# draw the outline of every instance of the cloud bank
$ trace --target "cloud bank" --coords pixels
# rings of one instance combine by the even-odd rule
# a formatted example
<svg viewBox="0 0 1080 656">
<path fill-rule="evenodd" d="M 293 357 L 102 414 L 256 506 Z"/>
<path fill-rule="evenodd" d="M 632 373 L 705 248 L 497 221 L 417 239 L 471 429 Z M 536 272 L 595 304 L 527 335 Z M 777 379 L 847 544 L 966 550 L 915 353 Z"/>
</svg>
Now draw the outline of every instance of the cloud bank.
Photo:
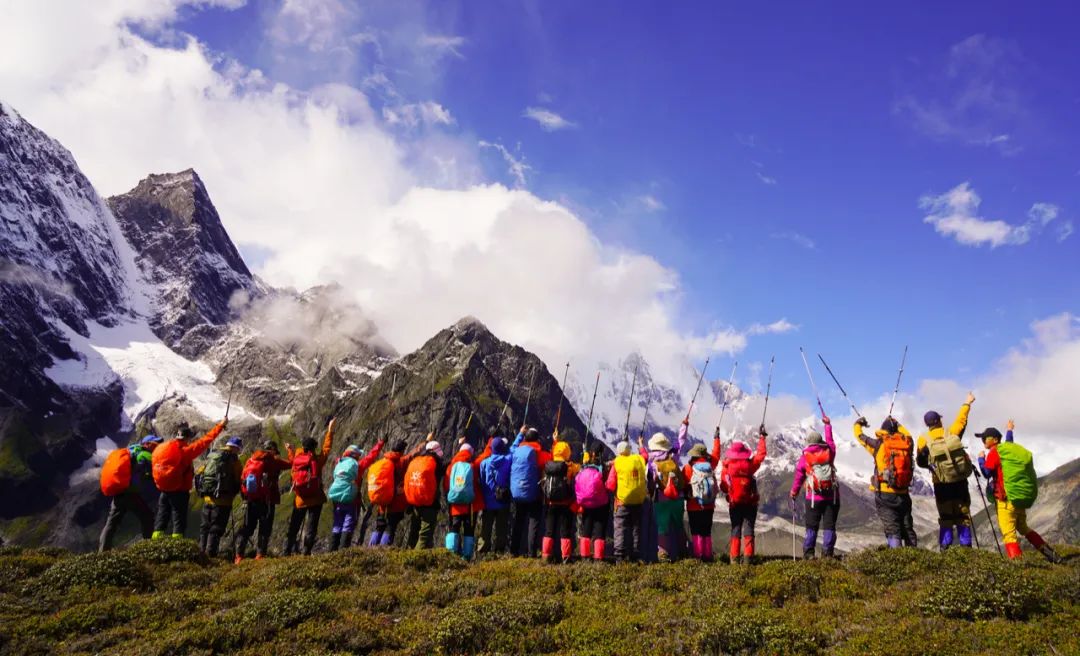
<svg viewBox="0 0 1080 656">
<path fill-rule="evenodd" d="M 987 245 L 991 248 L 1007 245 L 1021 245 L 1029 242 L 1032 237 L 1042 231 L 1059 217 L 1060 210 L 1056 205 L 1043 202 L 1034 203 L 1028 211 L 1026 221 L 1021 224 L 1011 224 L 1003 220 L 989 219 L 978 216 L 981 199 L 968 182 L 963 182 L 947 192 L 939 195 L 924 195 L 919 202 L 920 208 L 928 212 L 923 221 L 932 225 L 939 234 L 952 238 L 962 245 L 977 246 Z M 1072 230 L 1071 223 L 1064 223 L 1058 232 L 1060 241 L 1068 237 Z"/>
</svg>

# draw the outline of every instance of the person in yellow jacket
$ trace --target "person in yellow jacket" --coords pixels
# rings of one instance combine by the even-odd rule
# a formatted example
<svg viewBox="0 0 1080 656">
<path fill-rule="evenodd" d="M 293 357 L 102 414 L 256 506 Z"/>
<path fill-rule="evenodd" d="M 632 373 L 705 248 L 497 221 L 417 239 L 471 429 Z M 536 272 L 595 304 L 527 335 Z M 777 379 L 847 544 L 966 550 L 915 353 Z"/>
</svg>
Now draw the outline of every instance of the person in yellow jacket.
<svg viewBox="0 0 1080 656">
<path fill-rule="evenodd" d="M 870 488 L 875 494 L 875 506 L 883 527 L 888 546 L 895 549 L 904 546 L 917 547 L 918 539 L 913 524 L 911 500 L 909 490 L 913 474 L 913 442 L 910 432 L 892 416 L 886 418 L 873 437 L 865 436 L 862 428 L 870 426 L 864 417 L 859 417 L 854 426 L 855 439 L 874 457 L 874 473 L 871 479 Z"/>
<path fill-rule="evenodd" d="M 946 436 L 962 437 L 966 429 L 971 406 L 976 399 L 970 392 L 946 435 L 941 416 L 937 411 L 928 411 L 923 418 L 929 431 L 918 438 L 916 461 L 918 466 L 931 471 L 936 504 L 939 516 L 939 547 L 943 552 L 953 544 L 955 528 L 960 546 L 972 547 L 972 521 L 969 513 L 971 501 L 968 480 L 973 468 L 970 458 L 956 442 L 956 454 L 944 448 Z M 943 460 L 931 456 L 931 447 L 936 445 L 936 451 Z"/>
<path fill-rule="evenodd" d="M 629 442 L 623 441 L 616 446 L 616 457 L 608 476 L 607 485 L 608 490 L 615 494 L 615 510 L 614 519 L 615 559 L 624 562 L 636 561 L 640 559 L 643 505 L 647 491 L 646 460 L 639 454 L 632 454 Z"/>
</svg>

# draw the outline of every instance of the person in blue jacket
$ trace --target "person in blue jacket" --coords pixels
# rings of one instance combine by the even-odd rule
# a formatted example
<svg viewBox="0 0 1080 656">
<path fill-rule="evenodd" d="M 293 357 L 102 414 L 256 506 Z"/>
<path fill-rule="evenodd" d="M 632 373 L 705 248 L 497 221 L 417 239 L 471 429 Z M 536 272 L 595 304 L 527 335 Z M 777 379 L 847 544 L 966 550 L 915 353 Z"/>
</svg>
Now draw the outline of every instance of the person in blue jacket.
<svg viewBox="0 0 1080 656">
<path fill-rule="evenodd" d="M 481 514 L 481 525 L 477 551 L 481 554 L 505 552 L 507 548 L 512 498 L 510 491 L 511 465 L 512 461 L 506 441 L 500 437 L 494 437 L 489 440 L 486 450 L 479 457 L 480 484 L 484 502 L 484 509 Z"/>
</svg>

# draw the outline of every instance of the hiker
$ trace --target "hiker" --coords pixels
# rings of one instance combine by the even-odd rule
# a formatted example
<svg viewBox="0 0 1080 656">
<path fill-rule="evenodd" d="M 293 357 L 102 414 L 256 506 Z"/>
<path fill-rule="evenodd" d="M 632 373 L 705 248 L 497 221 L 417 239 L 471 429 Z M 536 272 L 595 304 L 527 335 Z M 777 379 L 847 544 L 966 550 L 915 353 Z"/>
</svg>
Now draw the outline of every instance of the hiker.
<svg viewBox="0 0 1080 656">
<path fill-rule="evenodd" d="M 998 519 L 1008 559 L 1018 559 L 1023 556 L 1017 535 L 1021 534 L 1051 563 L 1061 563 L 1062 559 L 1042 537 L 1027 525 L 1026 513 L 1036 500 L 1038 480 L 1034 467 L 1031 451 L 1012 441 L 1014 423 L 1009 420 L 1006 442 L 1001 442 L 1001 433 L 995 428 L 991 427 L 975 435 L 982 440 L 987 452 L 979 458 L 981 467 L 988 480 L 993 479 Z"/>
<path fill-rule="evenodd" d="M 199 539 L 200 551 L 211 557 L 217 557 L 221 538 L 226 531 L 232 511 L 232 505 L 241 488 L 241 476 L 242 470 L 238 455 L 242 449 L 242 442 L 239 438 L 230 437 L 224 446 L 212 453 L 196 475 L 195 482 L 196 490 L 203 498 Z"/>
<path fill-rule="evenodd" d="M 840 487 L 836 475 L 835 461 L 836 447 L 830 419 L 823 415 L 824 437 L 816 431 L 811 431 L 806 438 L 807 443 L 797 464 L 790 494 L 793 505 L 801 487 L 805 485 L 804 512 L 805 535 L 803 545 L 804 560 L 814 559 L 818 532 L 822 528 L 822 555 L 826 558 L 835 558 L 836 524 L 840 507 Z"/>
<path fill-rule="evenodd" d="M 540 476 L 546 465 L 551 459 L 551 454 L 543 450 L 539 442 L 540 437 L 538 429 L 522 426 L 511 447 L 511 492 L 513 500 L 514 518 L 511 539 L 511 553 L 516 556 L 536 557 L 540 541 L 543 506 L 540 487 Z"/>
<path fill-rule="evenodd" d="M 227 425 L 228 420 L 224 419 L 199 439 L 192 442 L 195 433 L 185 424 L 180 426 L 175 437 L 155 449 L 152 455 L 152 468 L 154 483 L 160 492 L 152 539 L 164 538 L 167 530 L 171 530 L 171 537 L 183 538 L 187 527 L 190 496 L 194 478 L 193 460 L 208 448 Z"/>
<path fill-rule="evenodd" d="M 581 531 L 579 537 L 579 556 L 584 559 L 591 558 L 599 562 L 605 559 L 607 521 L 609 514 L 609 494 L 606 484 L 607 474 L 604 461 L 604 444 L 598 440 L 591 445 L 589 450 L 583 457 L 583 464 L 574 479 L 574 494 L 581 517 Z"/>
<path fill-rule="evenodd" d="M 641 548 L 643 504 L 647 495 L 647 471 L 645 458 L 638 454 L 631 454 L 631 447 L 629 441 L 622 441 L 616 445 L 616 457 L 607 478 L 607 489 L 615 495 L 614 528 L 614 555 L 616 560 L 622 562 L 639 561 Z"/>
<path fill-rule="evenodd" d="M 410 460 L 404 479 L 404 492 L 409 505 L 410 522 L 407 547 L 419 550 L 433 548 L 435 531 L 438 520 L 440 505 L 439 482 L 444 477 L 443 450 L 431 432 L 422 450 Z"/>
<path fill-rule="evenodd" d="M 292 489 L 294 493 L 294 505 L 287 529 L 285 555 L 292 555 L 298 552 L 298 539 L 303 528 L 303 555 L 310 555 L 313 551 L 317 536 L 318 526 L 323 506 L 327 499 L 322 482 L 322 473 L 332 448 L 333 431 L 336 420 L 332 418 L 328 423 L 321 448 L 317 452 L 318 444 L 314 438 L 307 438 L 302 442 L 300 451 L 295 451 L 291 445 L 287 445 L 287 454 L 291 464 Z"/>
<path fill-rule="evenodd" d="M 574 480 L 579 470 L 579 465 L 570 461 L 571 449 L 569 443 L 558 440 L 558 431 L 553 432 L 553 441 L 550 460 L 544 465 L 541 485 L 546 509 L 545 528 L 541 551 L 542 559 L 546 562 L 553 562 L 556 533 L 558 533 L 561 562 L 568 563 L 572 555 L 575 506 L 576 502 Z"/>
<path fill-rule="evenodd" d="M 443 487 L 449 506 L 450 523 L 445 540 L 446 549 L 459 555 L 466 561 L 471 560 L 475 551 L 475 519 L 477 514 L 483 510 L 483 496 L 480 484 L 479 464 L 474 461 L 473 447 L 462 436 L 458 452 L 451 460 L 443 479 Z"/>
<path fill-rule="evenodd" d="M 679 545 L 683 540 L 684 483 L 678 454 L 685 439 L 688 426 L 688 418 L 685 418 L 679 429 L 676 448 L 663 433 L 657 432 L 649 439 L 647 450 L 639 437 L 639 447 L 642 457 L 646 459 L 648 470 L 648 477 L 657 532 L 658 559 L 662 562 L 675 561 L 679 553 Z"/>
<path fill-rule="evenodd" d="M 255 560 L 261 560 L 269 554 L 269 543 L 273 527 L 275 511 L 281 500 L 279 481 L 281 472 L 291 470 L 291 461 L 281 458 L 278 445 L 272 439 L 264 442 L 247 460 L 241 473 L 241 494 L 245 501 L 244 522 L 238 533 L 234 550 L 234 562 L 238 564 L 246 556 L 249 539 L 257 532 Z"/>
<path fill-rule="evenodd" d="M 721 490 L 725 495 L 728 503 L 731 526 L 731 535 L 729 545 L 730 563 L 735 564 L 739 558 L 741 541 L 742 563 L 748 565 L 755 551 L 755 526 L 758 510 L 759 496 L 756 484 L 755 475 L 767 455 L 766 444 L 767 433 L 763 423 L 759 429 L 758 445 L 752 454 L 749 448 L 743 441 L 735 441 L 723 456 L 721 474 Z"/>
<path fill-rule="evenodd" d="M 115 458 L 111 453 L 102 468 L 102 489 L 110 499 L 110 508 L 99 539 L 99 551 L 103 552 L 111 549 L 114 536 L 125 515 L 130 512 L 138 518 L 142 539 L 150 539 L 154 523 L 154 512 L 150 507 L 158 493 L 153 480 L 152 467 L 152 452 L 163 442 L 161 437 L 147 434 L 139 443 L 127 446 L 125 455 L 117 450 Z M 115 490 L 107 490 L 110 481 L 115 482 Z"/>
<path fill-rule="evenodd" d="M 328 499 L 334 504 L 330 551 L 335 551 L 339 548 L 348 548 L 351 544 L 356 525 L 359 508 L 358 500 L 361 478 L 369 467 L 378 457 L 384 443 L 381 438 L 367 455 L 356 445 L 349 445 L 335 465 L 332 482 L 327 492 Z"/>
<path fill-rule="evenodd" d="M 399 440 L 392 446 L 390 451 L 368 469 L 367 476 L 367 492 L 370 503 L 375 507 L 376 517 L 375 527 L 369 542 L 369 546 L 388 546 L 393 543 L 397 528 L 405 515 L 408 505 L 404 490 L 404 477 L 410 458 L 404 454 L 408 446 L 404 440 Z"/>
<path fill-rule="evenodd" d="M 887 544 L 891 549 L 903 546 L 918 547 L 918 538 L 913 526 L 911 497 L 909 491 L 913 476 L 913 442 L 910 432 L 894 418 L 889 415 L 873 437 L 866 436 L 862 429 L 870 425 L 865 417 L 860 417 L 853 426 L 855 439 L 874 457 L 874 472 L 869 487 L 875 494 L 875 506 L 882 523 Z"/>
<path fill-rule="evenodd" d="M 976 471 L 976 476 L 981 472 L 986 478 L 986 487 L 985 494 L 987 502 L 996 506 L 997 498 L 995 490 L 997 480 L 996 471 L 987 469 L 985 465 L 985 459 L 989 448 L 986 444 L 988 435 L 996 440 L 995 444 L 1001 443 L 1002 437 L 997 428 L 989 428 L 982 433 L 976 433 L 976 437 L 980 439 L 984 445 L 984 450 L 979 453 L 978 458 L 978 463 L 979 467 Z M 1004 438 L 1004 442 L 1011 443 L 1014 441 L 1014 422 L 1010 419 L 1007 423 L 1007 429 Z"/>
<path fill-rule="evenodd" d="M 976 397 L 969 392 L 966 401 L 961 407 L 955 420 L 946 434 L 940 413 L 931 410 L 924 415 L 924 422 L 928 429 L 928 433 L 919 437 L 916 452 L 916 462 L 918 466 L 931 471 L 935 500 L 939 517 L 939 547 L 942 552 L 953 544 L 955 527 L 960 547 L 972 547 L 972 521 L 969 513 L 971 501 L 968 480 L 973 471 L 973 465 L 961 442 L 966 427 L 971 406 Z"/>
<path fill-rule="evenodd" d="M 712 452 L 707 451 L 705 445 L 701 443 L 695 444 L 687 453 L 688 461 L 683 470 L 684 480 L 688 481 L 688 493 L 686 507 L 691 537 L 691 546 L 694 557 L 704 562 L 711 562 L 714 557 L 712 534 L 713 519 L 718 488 L 715 476 L 715 469 L 720 464 L 721 450 L 721 441 L 718 426 L 713 438 Z M 679 432 L 685 432 L 685 425 Z"/>
<path fill-rule="evenodd" d="M 491 437 L 484 452 L 491 455 L 479 457 L 479 478 L 483 499 L 483 510 L 481 516 L 481 527 L 478 545 L 478 554 L 501 553 L 507 549 L 512 498 L 510 487 L 512 459 L 506 441 L 500 437 Z M 489 434 L 496 435 L 494 428 Z"/>
</svg>

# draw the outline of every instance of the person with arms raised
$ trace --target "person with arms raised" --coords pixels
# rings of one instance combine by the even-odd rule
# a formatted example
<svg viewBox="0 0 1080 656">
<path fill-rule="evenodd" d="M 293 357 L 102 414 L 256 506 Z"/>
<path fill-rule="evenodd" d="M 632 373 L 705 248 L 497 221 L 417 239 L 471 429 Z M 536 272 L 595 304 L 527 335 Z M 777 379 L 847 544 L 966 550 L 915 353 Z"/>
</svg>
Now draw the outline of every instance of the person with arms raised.
<svg viewBox="0 0 1080 656">
<path fill-rule="evenodd" d="M 299 451 L 294 451 L 291 445 L 287 446 L 288 457 L 291 462 L 292 487 L 294 494 L 294 506 L 287 529 L 285 555 L 297 554 L 301 529 L 303 529 L 303 555 L 310 555 L 313 551 L 317 536 L 318 526 L 322 510 L 327 498 L 323 488 L 322 473 L 332 448 L 335 419 L 331 418 L 328 424 L 321 448 L 313 437 L 304 440 Z"/>
<path fill-rule="evenodd" d="M 165 537 L 168 530 L 173 538 L 182 538 L 186 532 L 191 491 L 194 480 L 194 460 L 211 446 L 214 440 L 227 426 L 228 420 L 224 419 L 196 441 L 193 432 L 185 423 L 178 428 L 175 438 L 156 448 L 152 456 L 152 468 L 154 482 L 160 493 L 152 538 L 157 539 Z"/>
</svg>

